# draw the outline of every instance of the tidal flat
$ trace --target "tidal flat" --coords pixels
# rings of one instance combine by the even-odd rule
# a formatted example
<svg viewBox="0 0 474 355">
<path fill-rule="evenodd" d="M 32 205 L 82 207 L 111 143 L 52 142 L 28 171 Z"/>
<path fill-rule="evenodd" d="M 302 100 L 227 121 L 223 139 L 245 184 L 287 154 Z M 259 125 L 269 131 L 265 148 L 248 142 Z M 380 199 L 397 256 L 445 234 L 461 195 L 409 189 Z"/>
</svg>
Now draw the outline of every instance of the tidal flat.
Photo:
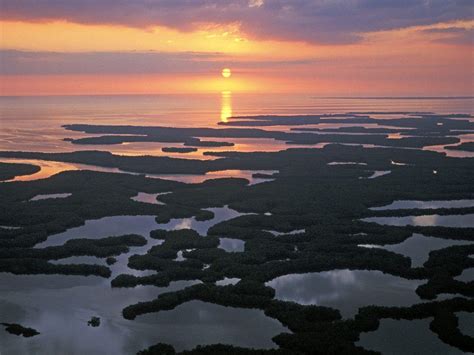
<svg viewBox="0 0 474 355">
<path fill-rule="evenodd" d="M 474 156 L 455 157 L 430 147 L 467 146 L 465 132 L 474 129 L 473 117 L 468 114 L 363 111 L 359 112 L 291 115 L 232 116 L 217 127 L 179 127 L 66 123 L 63 132 L 68 148 L 62 151 L 0 150 L 0 322 L 21 333 L 25 329 L 40 333 L 26 338 L 0 329 L 0 353 L 136 354 L 175 353 L 335 354 L 394 353 L 461 353 L 474 351 L 474 339 L 469 327 L 474 309 L 474 202 Z M 114 147 L 137 143 L 142 147 L 163 144 L 171 145 L 159 154 L 120 155 Z M 234 140 L 275 141 L 279 148 L 235 150 Z M 86 325 L 93 316 L 101 319 L 97 328 Z M 208 160 L 188 155 L 199 150 Z M 165 156 L 166 151 L 180 155 Z"/>
</svg>

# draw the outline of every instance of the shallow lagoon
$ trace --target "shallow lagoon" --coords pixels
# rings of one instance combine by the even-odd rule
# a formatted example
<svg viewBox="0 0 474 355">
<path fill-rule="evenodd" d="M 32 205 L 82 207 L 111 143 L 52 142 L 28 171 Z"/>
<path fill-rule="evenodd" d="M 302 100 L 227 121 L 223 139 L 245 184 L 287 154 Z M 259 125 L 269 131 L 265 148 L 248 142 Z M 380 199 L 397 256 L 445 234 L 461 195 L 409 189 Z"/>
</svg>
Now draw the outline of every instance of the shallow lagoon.
<svg viewBox="0 0 474 355">
<path fill-rule="evenodd" d="M 420 226 L 432 226 L 455 227 L 474 227 L 474 214 L 467 214 L 465 215 L 429 215 L 415 216 L 393 217 L 371 217 L 362 219 L 362 221 L 368 222 L 372 222 L 384 225 L 403 226 L 409 225 Z"/>
<path fill-rule="evenodd" d="M 247 310 L 233 309 L 213 305 L 209 306 L 202 302 L 189 302 L 172 311 L 142 316 L 131 322 L 121 319 L 119 303 L 126 305 L 153 298 L 166 289 L 151 287 L 138 287 L 134 289 L 110 290 L 110 281 L 94 277 L 58 276 L 30 276 L 26 282 L 23 276 L 9 275 L 13 278 L 0 278 L 0 299 L 6 298 L 19 303 L 0 303 L 1 315 L 6 308 L 15 321 L 21 322 L 26 326 L 38 327 L 42 334 L 32 339 L 22 339 L 0 331 L 0 352 L 16 352 L 34 353 L 40 347 L 50 353 L 82 354 L 87 353 L 132 353 L 158 341 L 170 342 L 179 349 L 192 347 L 198 343 L 221 342 L 244 346 L 273 347 L 270 337 L 281 331 L 276 329 L 274 333 L 260 333 L 266 328 L 279 328 L 258 313 Z M 8 135 L 14 138 L 0 142 L 4 149 L 41 150 L 64 151 L 78 148 L 60 140 L 65 136 L 63 130 L 58 128 L 60 123 L 84 121 L 95 123 L 91 117 L 104 123 L 141 124 L 155 124 L 158 118 L 162 124 L 183 126 L 191 124 L 199 126 L 212 124 L 219 118 L 219 106 L 212 113 L 199 111 L 195 107 L 183 109 L 182 105 L 190 102 L 187 97 L 167 112 L 162 97 L 144 98 L 124 98 L 120 97 L 100 106 L 104 111 L 97 115 L 97 104 L 94 100 L 105 100 L 101 98 L 64 98 L 59 100 L 92 100 L 93 104 L 85 105 L 82 101 L 72 116 L 68 105 L 49 104 L 49 110 L 32 108 L 22 100 L 19 105 L 25 114 L 24 120 L 16 120 L 13 128 L 8 127 Z M 289 106 L 286 96 L 276 105 L 263 103 L 260 95 L 255 97 L 256 104 L 251 108 L 235 105 L 234 114 L 258 113 L 313 113 L 317 110 L 324 112 L 359 110 L 397 110 L 401 107 L 429 111 L 453 111 L 453 105 L 447 106 L 452 101 L 400 101 L 380 100 L 364 101 L 362 106 L 350 101 L 312 99 L 305 97 L 307 106 Z M 410 330 L 409 334 L 402 333 L 398 342 L 402 343 L 413 338 L 426 344 L 437 340 L 427 327 L 417 328 L 415 322 L 404 322 L 399 328 Z M 158 144 L 134 144 L 99 148 L 126 154 L 153 154 L 153 148 L 159 149 Z M 200 224 L 192 219 L 171 220 L 164 228 L 198 227 L 203 235 L 207 232 L 207 221 Z M 243 176 L 227 171 L 226 173 L 195 177 L 186 176 L 174 177 L 190 181 L 225 176 Z M 96 329 L 88 327 L 84 324 L 93 315 L 102 316 L 102 326 Z M 89 257 L 70 257 L 55 262 L 60 263 L 95 262 Z M 152 220 L 144 220 L 143 234 L 148 237 L 148 228 L 161 228 Z M 131 253 L 143 253 L 153 244 L 162 242 L 149 240 L 149 244 L 142 248 L 132 248 Z M 397 340 L 391 333 L 389 338 L 384 338 L 384 348 L 377 348 L 389 353 L 387 346 Z M 115 267 L 111 267 L 115 274 L 120 266 L 124 265 L 122 272 L 131 272 L 121 258 Z M 271 150 L 263 147 L 263 140 L 255 140 L 254 146 L 248 150 Z M 286 149 L 284 142 L 269 142 L 272 150 Z M 141 234 L 139 219 L 131 221 L 131 230 Z M 445 351 L 446 345 L 436 343 L 436 349 L 426 349 L 434 355 L 440 349 Z M 258 335 L 262 342 L 257 344 L 250 343 L 256 339 L 246 339 L 249 333 Z M 55 290 L 70 289 L 64 292 L 64 300 L 56 299 Z M 123 235 L 123 228 L 112 228 L 117 219 L 113 219 L 109 230 Z M 457 112 L 472 109 L 472 100 L 466 107 L 454 106 Z M 185 287 L 187 283 L 173 283 L 168 290 Z M 343 284 L 352 278 L 339 275 L 337 283 Z M 406 115 L 374 115 L 384 118 L 400 118 Z M 55 134 L 44 134 L 45 128 L 55 127 Z M 409 342 L 413 346 L 400 352 L 407 353 L 420 348 Z M 449 155 L 472 153 L 445 150 Z M 45 306 L 51 297 L 51 303 L 58 302 L 58 309 L 51 305 Z M 242 146 L 222 149 L 243 151 Z M 83 298 L 77 300 L 79 307 L 70 307 L 76 300 L 75 296 Z M 37 125 L 38 116 L 42 111 L 45 116 Z M 46 291 L 31 291 L 35 288 L 44 287 Z M 37 293 L 41 299 L 34 303 L 33 298 Z M 22 292 L 31 293 L 30 297 L 18 295 Z M 223 279 L 216 283 L 228 283 L 230 279 Z M 44 100 L 58 100 L 57 98 L 40 99 L 42 106 Z M 99 313 L 95 308 L 95 302 L 100 309 L 104 313 Z M 112 316 L 107 316 L 109 302 Z M 255 325 L 247 320 L 256 318 Z M 77 237 L 89 237 L 78 232 Z M 34 125 L 26 121 L 34 118 Z M 196 155 L 201 155 L 204 149 L 200 149 Z M 175 338 L 174 334 L 181 334 L 180 339 Z M 51 344 L 46 347 L 45 338 Z M 71 136 L 75 136 L 75 132 L 68 132 Z M 434 146 L 424 148 L 435 150 Z M 360 298 L 360 292 L 353 293 Z M 96 258 L 98 263 L 105 260 Z M 380 281 L 382 289 L 386 285 Z M 306 285 L 297 285 L 304 289 Z M 33 98 L 23 100 L 39 100 Z"/>
<path fill-rule="evenodd" d="M 468 268 L 464 270 L 463 271 L 459 276 L 455 277 L 456 280 L 464 282 L 470 282 L 474 281 L 474 268 Z"/>
<path fill-rule="evenodd" d="M 370 208 L 370 210 L 384 210 L 407 209 L 427 209 L 450 208 L 461 208 L 470 207 L 474 206 L 474 200 L 468 199 L 464 199 L 462 200 L 432 200 L 428 201 L 410 200 L 399 200 L 395 201 L 390 204 L 383 206 Z"/>
<path fill-rule="evenodd" d="M 226 207 L 207 209 L 214 213 L 214 218 L 206 221 L 196 221 L 195 218 L 172 219 L 167 223 L 157 223 L 154 216 L 118 216 L 106 217 L 95 220 L 87 220 L 84 225 L 66 230 L 67 231 L 54 235 L 49 236 L 47 240 L 36 245 L 35 248 L 42 248 L 62 245 L 69 240 L 81 238 L 96 239 L 104 238 L 110 236 L 116 236 L 128 234 L 138 234 L 144 236 L 147 240 L 147 244 L 143 246 L 131 247 L 129 252 L 116 256 L 117 262 L 109 267 L 112 272 L 112 277 L 125 273 L 137 276 L 144 276 L 154 272 L 132 269 L 127 266 L 129 257 L 135 254 L 145 254 L 151 247 L 162 244 L 163 240 L 150 238 L 150 233 L 152 230 L 159 229 L 169 230 L 192 229 L 205 236 L 209 228 L 220 222 L 240 216 L 242 214 L 225 206 Z M 85 257 L 79 256 L 72 259 L 64 259 L 55 262 L 64 264 L 67 260 L 74 264 L 79 263 L 90 263 L 90 257 Z"/>
<path fill-rule="evenodd" d="M 151 204 L 164 205 L 164 203 L 158 200 L 157 199 L 158 196 L 168 193 L 164 192 L 166 193 L 151 193 L 139 192 L 137 195 L 132 197 L 131 199 L 138 202 L 147 203 Z"/>
<path fill-rule="evenodd" d="M 30 201 L 35 201 L 49 199 L 59 199 L 66 198 L 72 195 L 71 193 L 59 193 L 57 194 L 43 194 L 37 195 L 30 199 Z"/>
<path fill-rule="evenodd" d="M 245 243 L 243 240 L 230 238 L 219 238 L 219 243 L 218 248 L 225 250 L 227 252 L 243 252 L 245 248 Z"/>
<path fill-rule="evenodd" d="M 305 305 L 311 304 L 332 307 L 340 310 L 343 317 L 348 318 L 353 317 L 358 311 L 359 307 L 371 305 L 396 306 L 408 306 L 422 301 L 415 293 L 416 288 L 424 282 L 423 280 L 409 280 L 383 273 L 379 271 L 355 270 L 338 270 L 301 274 L 291 274 L 278 277 L 265 284 L 275 289 L 277 299 L 296 302 Z"/>
<path fill-rule="evenodd" d="M 125 320 L 121 314 L 122 308 L 136 302 L 153 300 L 160 293 L 178 290 L 201 281 L 184 281 L 172 282 L 169 287 L 140 286 L 133 288 L 111 288 L 109 279 L 94 277 L 55 275 L 17 275 L 0 273 L 0 321 L 20 323 L 38 330 L 41 334 L 35 337 L 26 339 L 14 336 L 5 332 L 0 332 L 0 351 L 5 353 L 66 354 L 131 354 L 163 340 L 181 349 L 190 349 L 199 344 L 207 344 L 219 342 L 241 346 L 253 346 L 263 348 L 276 347 L 271 338 L 286 329 L 279 322 L 264 315 L 262 311 L 231 308 L 200 302 L 193 302 L 179 307 L 173 311 L 147 315 L 132 321 Z M 117 263 L 111 266 L 113 277 L 121 273 L 144 275 L 150 272 L 129 269 L 127 265 L 129 255 L 146 252 L 152 245 L 162 244 L 162 240 L 149 239 L 149 231 L 159 228 L 170 230 L 184 228 L 192 228 L 204 235 L 212 225 L 241 214 L 224 206 L 211 209 L 216 215 L 211 221 L 196 221 L 192 218 L 172 220 L 164 225 L 156 223 L 154 216 L 118 216 L 86 221 L 84 225 L 53 236 L 36 247 L 61 245 L 68 240 L 82 237 L 95 238 L 132 233 L 143 234 L 149 243 L 142 247 L 132 247 L 129 253 L 117 256 Z M 79 256 L 53 261 L 57 263 L 104 263 L 103 259 L 86 256 Z M 93 316 L 99 316 L 102 324 L 97 328 L 87 327 L 87 321 Z M 259 332 L 259 336 L 249 338 L 244 336 L 248 329 L 254 329 L 253 333 Z M 223 279 L 218 284 L 234 283 L 239 280 Z M 191 331 L 178 331 L 187 328 Z"/>
<path fill-rule="evenodd" d="M 201 183 L 208 180 L 212 179 L 227 178 L 240 178 L 245 179 L 249 181 L 249 185 L 253 185 L 274 180 L 270 178 L 255 177 L 252 175 L 257 174 L 271 175 L 279 172 L 275 170 L 220 170 L 218 171 L 211 171 L 204 174 L 146 174 L 146 177 L 153 178 L 158 178 L 168 180 L 177 181 L 185 183 Z"/>
<path fill-rule="evenodd" d="M 206 235 L 209 228 L 218 223 L 230 219 L 244 215 L 225 206 L 220 208 L 214 208 L 206 209 L 214 213 L 214 218 L 206 221 L 198 221 L 194 218 L 171 219 L 168 223 L 157 223 L 154 216 L 118 216 L 106 217 L 94 220 L 87 220 L 84 225 L 70 229 L 61 233 L 49 236 L 47 240 L 34 246 L 37 248 L 42 248 L 52 246 L 62 245 L 67 241 L 73 239 L 82 238 L 97 239 L 109 236 L 115 236 L 129 234 L 138 234 L 147 237 L 152 230 L 159 229 L 169 230 L 188 229 L 193 229 L 202 235 Z"/>
<path fill-rule="evenodd" d="M 429 253 L 433 250 L 437 250 L 457 245 L 466 245 L 473 244 L 474 242 L 449 239 L 445 239 L 426 236 L 414 233 L 412 236 L 401 243 L 392 245 L 376 245 L 372 244 L 366 245 L 359 245 L 360 247 L 373 248 L 380 248 L 410 257 L 412 263 L 411 267 L 420 267 L 429 259 Z"/>
<path fill-rule="evenodd" d="M 382 319 L 379 327 L 375 332 L 362 333 L 360 337 L 360 341 L 355 344 L 361 346 L 368 350 L 378 351 L 384 354 L 396 355 L 401 354 L 437 354 L 441 355 L 456 354 L 463 354 L 463 352 L 442 342 L 435 333 L 430 331 L 429 325 L 433 318 L 428 318 L 419 320 L 404 320 Z"/>
<path fill-rule="evenodd" d="M 109 281 L 96 277 L 69 276 L 57 275 L 19 276 L 8 274 L 0 274 L 0 306 L 1 322 L 17 322 L 36 329 L 42 334 L 35 337 L 26 339 L 0 331 L 0 352 L 7 354 L 12 353 L 56 354 L 133 354 L 142 349 L 161 341 L 173 344 L 178 349 L 190 349 L 199 344 L 221 343 L 264 348 L 276 347 L 270 338 L 286 330 L 279 322 L 264 315 L 262 311 L 225 307 L 197 301 L 190 302 L 180 306 L 174 310 L 141 316 L 132 321 L 124 319 L 121 314 L 122 308 L 138 301 L 150 301 L 161 293 L 178 290 L 197 283 L 197 281 L 184 281 L 172 282 L 168 288 L 159 288 L 152 286 L 141 286 L 133 288 L 111 289 Z M 93 316 L 101 317 L 101 327 L 95 328 L 87 326 L 87 321 Z M 248 331 L 259 336 L 247 337 Z"/>
<path fill-rule="evenodd" d="M 457 312 L 456 315 L 458 318 L 458 327 L 462 333 L 471 337 L 474 337 L 474 313 L 464 312 Z"/>
</svg>

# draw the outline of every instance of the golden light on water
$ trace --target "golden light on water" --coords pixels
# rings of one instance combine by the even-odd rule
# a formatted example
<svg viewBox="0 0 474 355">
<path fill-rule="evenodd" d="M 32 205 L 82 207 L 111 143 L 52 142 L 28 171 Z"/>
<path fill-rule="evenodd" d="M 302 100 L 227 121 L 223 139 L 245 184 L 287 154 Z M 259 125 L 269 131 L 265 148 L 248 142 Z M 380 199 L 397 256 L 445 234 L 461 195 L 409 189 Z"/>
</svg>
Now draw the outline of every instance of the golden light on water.
<svg viewBox="0 0 474 355">
<path fill-rule="evenodd" d="M 221 73 L 224 78 L 228 78 L 231 77 L 232 74 L 230 69 L 229 68 L 225 68 L 221 71 L 223 72 Z"/>
<path fill-rule="evenodd" d="M 230 91 L 222 91 L 221 94 L 221 122 L 228 122 L 228 120 L 232 115 L 232 92 Z"/>
</svg>

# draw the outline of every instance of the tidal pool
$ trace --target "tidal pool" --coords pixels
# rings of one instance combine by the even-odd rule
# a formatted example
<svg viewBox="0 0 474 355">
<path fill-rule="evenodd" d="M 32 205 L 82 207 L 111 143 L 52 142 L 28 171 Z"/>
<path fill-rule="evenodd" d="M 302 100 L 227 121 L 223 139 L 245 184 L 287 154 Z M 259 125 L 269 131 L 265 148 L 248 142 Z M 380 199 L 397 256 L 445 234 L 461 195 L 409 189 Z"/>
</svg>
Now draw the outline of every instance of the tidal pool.
<svg viewBox="0 0 474 355">
<path fill-rule="evenodd" d="M 372 179 L 386 175 L 391 173 L 391 171 L 389 170 L 387 171 L 374 171 L 373 174 L 366 178 L 368 179 Z"/>
<path fill-rule="evenodd" d="M 289 235 L 293 235 L 302 234 L 306 232 L 306 230 L 304 229 L 297 229 L 299 230 L 294 230 L 287 232 L 281 232 L 273 230 L 263 230 L 270 233 L 274 235 L 274 236 Z"/>
<path fill-rule="evenodd" d="M 459 276 L 455 277 L 456 280 L 464 282 L 470 282 L 474 281 L 474 268 L 468 268 L 464 270 L 463 271 Z"/>
<path fill-rule="evenodd" d="M 365 333 L 361 333 L 360 338 L 356 345 L 361 346 L 366 349 L 380 352 L 384 354 L 394 355 L 403 354 L 437 354 L 441 355 L 456 354 L 463 354 L 463 352 L 441 341 L 436 334 L 430 331 L 429 325 L 433 318 L 428 318 L 419 320 L 402 320 L 384 319 L 380 320 L 380 326 L 376 331 Z"/>
<path fill-rule="evenodd" d="M 474 313 L 464 312 L 457 312 L 456 315 L 458 318 L 458 326 L 460 331 L 465 335 L 467 335 L 471 337 L 474 337 Z"/>
<path fill-rule="evenodd" d="M 138 321 L 143 324 L 151 323 L 155 328 L 154 335 L 160 342 L 172 343 L 178 351 L 192 348 L 198 345 L 215 344 L 219 343 L 254 348 L 277 348 L 271 338 L 280 333 L 290 331 L 277 320 L 267 317 L 262 310 L 227 307 L 200 301 L 191 301 L 181 305 L 170 311 L 162 311 L 137 317 Z"/>
<path fill-rule="evenodd" d="M 135 196 L 130 199 L 139 202 L 147 203 L 152 204 L 163 205 L 166 204 L 158 200 L 157 199 L 158 196 L 170 193 L 171 192 L 157 193 L 150 193 L 140 192 Z"/>
<path fill-rule="evenodd" d="M 230 238 L 219 238 L 219 243 L 218 248 L 225 250 L 227 252 L 243 252 L 245 247 L 245 243 L 243 240 Z"/>
<path fill-rule="evenodd" d="M 430 251 L 437 250 L 457 245 L 466 245 L 473 244 L 474 242 L 468 241 L 437 238 L 414 233 L 412 236 L 401 243 L 393 245 L 376 245 L 372 244 L 366 245 L 359 245 L 360 247 L 371 248 L 380 248 L 410 257 L 412 267 L 420 267 L 428 260 Z"/>
<path fill-rule="evenodd" d="M 180 250 L 177 252 L 177 256 L 174 260 L 174 261 L 179 262 L 181 262 L 187 260 L 183 255 L 183 252 L 184 251 Z"/>
<path fill-rule="evenodd" d="M 64 171 L 83 170 L 89 170 L 101 172 L 106 172 L 117 173 L 124 172 L 117 168 L 110 168 L 91 165 L 72 163 L 49 161 L 44 160 L 28 159 L 2 158 L 1 159 L 2 162 L 17 163 L 21 163 L 35 165 L 40 167 L 40 171 L 33 174 L 17 176 L 13 179 L 7 181 L 31 181 L 35 180 L 48 178 L 54 175 Z"/>
<path fill-rule="evenodd" d="M 50 263 L 57 264 L 93 264 L 106 265 L 106 263 L 105 258 L 101 258 L 93 256 L 73 256 L 69 257 L 56 260 L 50 260 Z"/>
<path fill-rule="evenodd" d="M 9 226 L 1 225 L 0 227 L 1 229 L 12 230 L 20 229 L 23 227 L 15 226 Z"/>
<path fill-rule="evenodd" d="M 178 290 L 197 283 L 199 281 L 184 281 L 172 282 L 168 288 L 159 288 L 152 286 L 141 286 L 133 288 L 111 289 L 109 280 L 97 277 L 53 275 L 15 275 L 0 272 L 0 321 L 18 323 L 38 330 L 41 334 L 32 338 L 25 338 L 12 335 L 0 329 L 0 353 L 5 354 L 36 354 L 40 355 L 61 354 L 132 354 L 161 340 L 158 334 L 168 326 L 163 323 L 143 322 L 139 320 L 129 321 L 123 318 L 121 312 L 123 308 L 138 301 L 148 301 L 154 299 L 161 293 Z M 100 316 L 101 324 L 98 328 L 89 327 L 86 322 L 93 316 Z M 172 343 L 180 343 L 182 334 L 175 332 L 175 339 L 167 339 Z"/>
<path fill-rule="evenodd" d="M 276 170 L 221 170 L 217 171 L 211 171 L 204 174 L 147 174 L 146 177 L 177 181 L 185 183 L 201 183 L 207 180 L 213 179 L 226 178 L 241 178 L 249 180 L 249 185 L 253 185 L 258 184 L 264 182 L 272 181 L 274 179 L 269 177 L 270 178 L 255 177 L 252 175 L 257 174 L 272 175 L 279 172 Z"/>
<path fill-rule="evenodd" d="M 421 226 L 432 226 L 455 227 L 474 227 L 474 214 L 466 214 L 464 215 L 429 215 L 415 216 L 393 217 L 371 217 L 362 219 L 362 221 L 368 222 L 372 222 L 383 225 L 404 226 L 408 225 Z"/>
<path fill-rule="evenodd" d="M 30 201 L 35 201 L 49 199 L 59 199 L 66 198 L 72 195 L 71 193 L 59 193 L 57 194 L 43 194 L 37 195 L 30 199 Z"/>
<path fill-rule="evenodd" d="M 161 224 L 156 222 L 155 216 L 118 216 L 106 217 L 94 220 L 87 220 L 84 225 L 66 230 L 67 231 L 58 234 L 49 236 L 47 240 L 36 245 L 35 248 L 43 248 L 51 246 L 61 246 L 69 240 L 81 238 L 96 239 L 104 238 L 110 236 L 116 236 L 128 234 L 136 234 L 144 236 L 147 240 L 147 245 L 136 247 L 130 247 L 130 251 L 116 257 L 117 262 L 109 267 L 112 272 L 112 278 L 122 273 L 131 274 L 137 276 L 143 276 L 148 275 L 152 272 L 146 270 L 144 271 L 128 268 L 128 260 L 131 255 L 138 254 L 145 254 L 151 247 L 162 244 L 163 240 L 150 238 L 150 233 L 152 230 L 159 229 L 169 230 L 192 229 L 205 236 L 209 228 L 218 223 L 242 215 L 240 213 L 225 206 L 226 207 L 207 209 L 214 213 L 214 218 L 207 221 L 196 221 L 195 218 L 171 219 L 170 222 Z M 91 259 L 79 256 L 71 260 L 73 264 L 81 263 L 84 259 L 86 264 Z M 64 259 L 56 262 L 65 263 Z"/>
<path fill-rule="evenodd" d="M 424 282 L 423 280 L 409 280 L 378 271 L 356 270 L 343 269 L 321 272 L 298 274 L 291 274 L 278 277 L 265 284 L 275 289 L 277 299 L 294 302 L 305 305 L 311 304 L 332 307 L 340 310 L 343 317 L 349 318 L 355 315 L 360 307 L 371 305 L 390 306 L 409 306 L 421 301 L 415 292 L 416 288 Z"/>
<path fill-rule="evenodd" d="M 432 200 L 428 201 L 410 200 L 397 200 L 387 205 L 379 207 L 373 207 L 369 210 L 385 210 L 408 209 L 426 209 L 449 208 L 459 208 L 470 207 L 474 206 L 474 200 L 470 199 L 464 199 L 462 200 Z"/>
<path fill-rule="evenodd" d="M 225 206 L 220 208 L 214 208 L 206 209 L 214 213 L 214 218 L 206 221 L 196 221 L 194 217 L 190 218 L 172 219 L 167 223 L 157 223 L 154 216 L 114 216 L 93 220 L 87 220 L 84 225 L 70 229 L 61 233 L 49 236 L 47 240 L 36 245 L 35 248 L 41 248 L 62 245 L 68 240 L 80 238 L 97 239 L 109 236 L 116 236 L 128 234 L 138 234 L 147 237 L 152 230 L 159 229 L 169 230 L 192 229 L 202 235 L 206 235 L 209 228 L 218 223 L 230 219 L 244 215 Z"/>
<path fill-rule="evenodd" d="M 224 279 L 216 281 L 216 285 L 219 286 L 234 285 L 238 283 L 241 279 L 239 278 L 230 278 L 224 277 Z"/>
<path fill-rule="evenodd" d="M 336 165 L 359 165 L 366 166 L 367 164 L 368 163 L 358 162 L 345 162 L 347 161 L 342 162 L 338 162 L 334 161 L 327 164 L 327 165 L 331 166 Z"/>
</svg>

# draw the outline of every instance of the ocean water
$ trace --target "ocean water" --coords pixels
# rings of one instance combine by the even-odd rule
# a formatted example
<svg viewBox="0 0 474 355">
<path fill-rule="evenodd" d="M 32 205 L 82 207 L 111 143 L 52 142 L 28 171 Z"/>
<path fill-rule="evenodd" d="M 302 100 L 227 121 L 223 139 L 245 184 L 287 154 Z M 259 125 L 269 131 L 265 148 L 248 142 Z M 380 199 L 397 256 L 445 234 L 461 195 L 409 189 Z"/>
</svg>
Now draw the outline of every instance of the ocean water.
<svg viewBox="0 0 474 355">
<path fill-rule="evenodd" d="M 219 128 L 217 123 L 226 121 L 232 116 L 246 115 L 343 113 L 371 111 L 384 112 L 405 111 L 416 112 L 453 113 L 474 113 L 474 97 L 452 98 L 322 98 L 309 95 L 281 94 L 234 94 L 227 91 L 213 95 L 145 95 L 123 96 L 52 96 L 20 97 L 0 97 L 0 150 L 16 150 L 54 152 L 78 150 L 78 147 L 62 140 L 66 137 L 83 137 L 80 132 L 66 131 L 60 126 L 73 123 L 123 125 L 146 125 L 176 127 L 210 127 Z M 162 143 L 135 143 L 120 146 L 98 147 L 103 150 L 109 150 L 122 154 L 160 154 Z M 250 139 L 237 141 L 233 149 L 241 151 L 267 150 L 278 150 L 285 147 L 279 142 Z M 87 149 L 97 149 L 98 146 L 87 146 Z M 270 128 L 266 129 L 286 129 L 282 127 Z M 191 154 L 186 157 L 196 157 Z"/>
<path fill-rule="evenodd" d="M 281 324 L 258 310 L 244 310 L 197 301 L 189 302 L 169 311 L 141 316 L 133 321 L 125 320 L 121 314 L 122 307 L 141 301 L 153 300 L 160 293 L 175 291 L 200 282 L 196 280 L 174 282 L 167 288 L 141 286 L 131 289 L 111 289 L 109 280 L 92 277 L 56 275 L 14 275 L 0 272 L 0 314 L 5 322 L 16 322 L 39 329 L 42 336 L 24 339 L 0 331 L 0 353 L 69 354 L 130 354 L 160 341 L 173 344 L 177 350 L 190 349 L 200 344 L 221 342 L 241 346 L 263 348 L 275 347 L 271 337 L 288 330 Z M 474 98 L 317 98 L 310 95 L 243 95 L 224 92 L 213 95 L 99 96 L 11 97 L 0 97 L 0 150 L 59 152 L 82 150 L 104 150 L 127 155 L 164 155 L 183 158 L 213 159 L 202 154 L 208 150 L 261 151 L 275 151 L 288 148 L 285 142 L 268 139 L 227 139 L 236 146 L 217 148 L 199 148 L 197 152 L 188 154 L 164 154 L 160 148 L 181 145 L 164 143 L 134 143 L 118 145 L 75 145 L 63 139 L 85 137 L 82 133 L 65 130 L 61 125 L 76 123 L 118 125 L 142 125 L 176 127 L 202 127 L 223 128 L 217 124 L 239 115 L 331 114 L 353 112 L 393 112 L 474 113 Z M 304 304 L 321 304 L 341 308 L 345 317 L 352 317 L 360 307 L 381 300 L 390 304 L 409 305 L 420 301 L 415 291 L 421 280 L 406 280 L 376 271 L 333 270 L 328 272 L 299 275 L 284 275 L 268 283 L 277 290 L 277 298 L 297 301 Z M 148 236 L 150 230 L 158 227 L 153 217 L 144 216 L 126 217 L 109 216 L 66 231 L 50 239 L 44 246 L 76 237 L 85 233 L 90 237 L 106 237 L 116 228 Z M 216 219 L 199 223 L 192 218 L 169 221 L 163 229 L 193 228 L 204 236 L 211 224 L 238 216 L 236 212 L 225 209 L 215 209 Z M 63 170 L 86 169 L 114 172 L 122 172 L 116 169 L 57 162 L 38 162 L 42 170 L 38 173 L 20 179 L 45 178 Z M 386 334 L 404 324 L 384 322 L 380 330 L 368 334 L 360 340 L 369 349 L 386 351 Z M 237 239 L 221 238 L 219 247 L 230 252 L 243 252 L 246 243 Z M 448 216 L 419 216 L 404 218 L 422 224 L 441 224 Z M 250 171 L 229 170 L 222 172 L 212 172 L 207 177 L 235 176 L 248 178 L 254 184 Z M 126 254 L 119 257 L 116 265 L 112 267 L 114 274 L 139 272 L 128 268 Z M 427 342 L 432 342 L 432 336 L 423 320 L 411 323 L 414 334 L 426 332 Z M 101 316 L 102 326 L 98 329 L 87 328 L 86 321 L 95 315 Z M 460 156 L 474 156 L 474 153 L 447 151 L 440 145 L 429 149 Z M 156 241 L 130 251 L 143 253 Z M 91 262 L 90 258 L 69 258 L 67 262 Z M 474 134 L 462 135 L 462 141 L 474 141 Z M 388 119 L 404 115 L 374 115 L 370 116 Z M 411 245 L 409 252 L 398 251 L 411 256 L 417 249 Z M 288 130 L 284 125 L 263 129 Z M 218 282 L 223 284 L 237 281 L 227 278 Z M 154 196 L 140 196 L 154 202 Z M 198 182 L 192 175 L 187 182 Z M 284 234 L 299 234 L 300 229 Z M 470 271 L 461 277 L 472 277 Z M 469 218 L 472 225 L 472 214 L 461 218 Z M 270 231 L 277 237 L 282 232 Z M 410 343 L 411 350 L 420 348 Z M 251 338 L 247 334 L 259 334 Z"/>
</svg>

